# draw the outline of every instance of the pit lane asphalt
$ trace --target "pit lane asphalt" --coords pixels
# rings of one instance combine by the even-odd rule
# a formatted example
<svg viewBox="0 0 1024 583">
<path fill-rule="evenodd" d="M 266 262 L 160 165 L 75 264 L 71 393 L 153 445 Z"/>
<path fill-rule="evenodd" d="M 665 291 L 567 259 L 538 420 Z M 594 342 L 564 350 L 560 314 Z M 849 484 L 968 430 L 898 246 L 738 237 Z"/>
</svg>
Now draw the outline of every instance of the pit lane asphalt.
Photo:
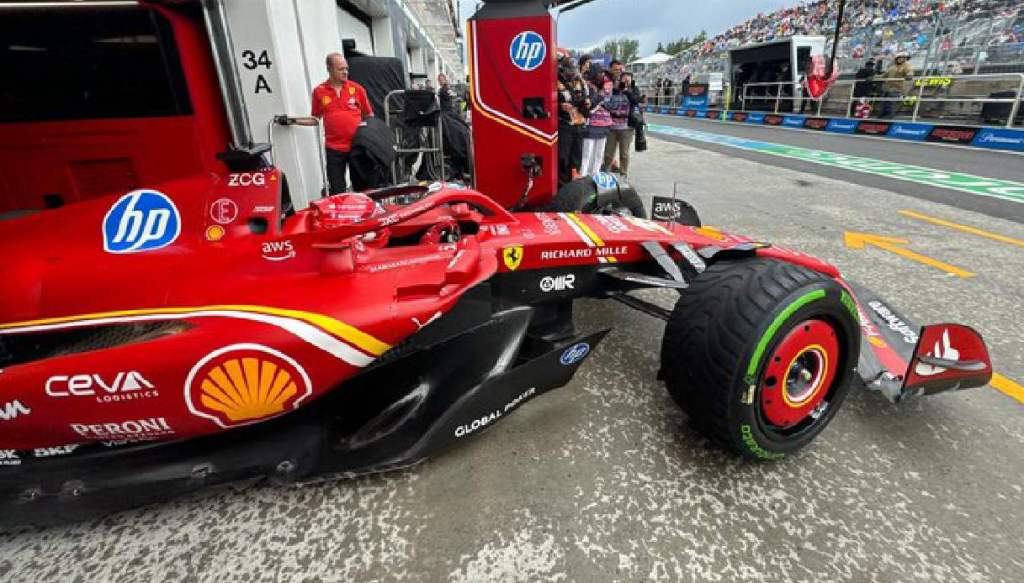
<svg viewBox="0 0 1024 583">
<path fill-rule="evenodd" d="M 684 128 L 721 135 L 826 151 L 896 163 L 925 167 L 947 172 L 959 172 L 985 177 L 1024 183 L 1024 155 L 1012 152 L 986 150 L 942 144 L 909 142 L 902 140 L 830 133 L 816 131 L 654 114 L 648 114 L 648 123 Z M 659 135 L 661 139 L 685 143 L 743 158 L 821 176 L 837 178 L 846 182 L 888 190 L 902 194 L 1024 223 L 1024 205 L 1005 205 L 1000 201 L 984 197 L 856 171 L 748 151 L 738 151 L 727 146 L 698 142 L 674 136 Z"/>
<path fill-rule="evenodd" d="M 579 330 L 614 329 L 570 385 L 533 401 L 485 433 L 412 470 L 298 488 L 257 485 L 196 495 L 82 524 L 0 534 L 0 581 L 127 581 L 150 580 L 251 581 L 686 581 L 1015 582 L 1024 579 L 1022 480 L 1024 473 L 1024 406 L 991 387 L 892 405 L 874 393 L 854 392 L 829 428 L 805 451 L 779 463 L 750 465 L 721 452 L 692 431 L 656 379 L 662 324 L 614 302 L 583 301 L 577 308 Z M 813 253 L 837 264 L 847 277 L 872 287 L 919 322 L 964 321 L 985 334 L 999 372 L 1024 382 L 1022 345 L 1024 249 L 916 221 L 896 213 L 906 208 L 1022 239 L 1020 224 L 879 189 L 753 161 L 707 149 L 652 139 L 650 152 L 635 156 L 632 177 L 643 193 L 668 193 L 676 181 L 710 224 Z M 851 250 L 842 245 L 844 228 L 906 237 L 916 250 L 978 271 L 976 278 L 960 279 L 877 249 Z M 674 292 L 654 291 L 643 296 L 670 307 Z"/>
</svg>

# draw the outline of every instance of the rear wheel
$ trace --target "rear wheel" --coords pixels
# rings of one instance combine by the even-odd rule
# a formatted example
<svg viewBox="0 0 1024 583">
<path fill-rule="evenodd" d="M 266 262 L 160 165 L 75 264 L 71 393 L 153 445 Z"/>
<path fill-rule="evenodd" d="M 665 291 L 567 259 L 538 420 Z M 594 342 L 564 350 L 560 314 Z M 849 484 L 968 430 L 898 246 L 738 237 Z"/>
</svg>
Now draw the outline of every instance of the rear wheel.
<svg viewBox="0 0 1024 583">
<path fill-rule="evenodd" d="M 645 211 L 642 200 L 632 187 L 626 186 L 619 189 L 619 196 L 617 200 L 603 203 L 599 202 L 597 188 L 592 178 L 585 177 L 563 185 L 556 195 L 553 205 L 555 211 L 562 212 L 576 212 L 590 214 L 624 214 L 642 218 L 646 217 Z"/>
<path fill-rule="evenodd" d="M 799 266 L 766 258 L 714 263 L 681 296 L 666 327 L 662 350 L 662 363 L 667 390 L 699 430 L 747 459 L 776 460 L 807 445 L 829 424 L 847 394 L 859 354 L 859 327 L 848 293 L 830 277 Z"/>
</svg>

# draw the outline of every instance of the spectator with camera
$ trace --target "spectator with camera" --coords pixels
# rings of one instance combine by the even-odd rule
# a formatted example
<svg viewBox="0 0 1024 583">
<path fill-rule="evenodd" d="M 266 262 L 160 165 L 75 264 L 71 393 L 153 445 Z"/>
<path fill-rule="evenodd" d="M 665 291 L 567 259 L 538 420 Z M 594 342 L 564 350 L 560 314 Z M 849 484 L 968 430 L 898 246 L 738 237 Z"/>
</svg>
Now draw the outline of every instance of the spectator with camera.
<svg viewBox="0 0 1024 583">
<path fill-rule="evenodd" d="M 559 124 L 558 128 L 559 140 L 559 185 L 572 181 L 580 172 L 582 165 L 584 129 L 590 112 L 589 91 L 571 57 L 565 56 L 559 62 L 557 90 L 559 107 L 558 114 Z"/>
<path fill-rule="evenodd" d="M 603 156 L 602 171 L 609 171 L 612 167 L 618 149 L 619 171 L 623 177 L 627 176 L 630 158 L 630 152 L 634 138 L 634 129 L 630 124 L 630 118 L 638 104 L 634 88 L 631 84 L 631 77 L 624 73 L 622 63 L 616 60 L 610 64 L 609 75 L 613 85 L 611 94 L 605 102 L 605 109 L 609 112 L 612 122 L 604 150 Z"/>
<path fill-rule="evenodd" d="M 610 77 L 602 70 L 598 64 L 588 60 L 587 72 L 585 76 L 588 86 L 591 109 L 584 132 L 582 162 L 580 173 L 584 176 L 592 176 L 600 171 L 604 156 L 605 144 L 613 123 L 611 116 L 606 106 L 608 101 L 612 94 L 613 83 Z"/>
</svg>

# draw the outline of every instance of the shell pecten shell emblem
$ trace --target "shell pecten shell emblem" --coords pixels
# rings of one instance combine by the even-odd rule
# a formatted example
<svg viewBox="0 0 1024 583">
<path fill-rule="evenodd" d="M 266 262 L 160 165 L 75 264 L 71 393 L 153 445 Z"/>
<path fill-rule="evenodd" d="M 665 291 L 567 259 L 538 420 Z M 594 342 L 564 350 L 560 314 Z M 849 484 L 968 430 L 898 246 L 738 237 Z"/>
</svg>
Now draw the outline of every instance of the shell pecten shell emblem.
<svg viewBox="0 0 1024 583">
<path fill-rule="evenodd" d="M 203 358 L 192 368 L 185 382 L 185 401 L 191 413 L 210 420 L 220 426 L 226 428 L 250 424 L 283 414 L 295 409 L 313 392 L 308 374 L 295 360 L 276 350 L 257 344 L 236 344 L 213 351 Z"/>
</svg>

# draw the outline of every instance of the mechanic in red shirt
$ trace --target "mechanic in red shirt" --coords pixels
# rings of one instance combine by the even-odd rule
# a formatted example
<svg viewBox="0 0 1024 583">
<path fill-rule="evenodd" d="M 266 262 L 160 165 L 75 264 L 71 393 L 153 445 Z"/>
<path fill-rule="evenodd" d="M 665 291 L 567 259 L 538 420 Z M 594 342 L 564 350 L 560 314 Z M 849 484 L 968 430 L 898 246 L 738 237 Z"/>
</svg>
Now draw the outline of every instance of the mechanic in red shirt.
<svg viewBox="0 0 1024 583">
<path fill-rule="evenodd" d="M 349 66 L 344 56 L 338 53 L 330 53 L 325 60 L 329 77 L 325 82 L 314 88 L 312 96 L 312 116 L 320 118 L 324 124 L 327 171 L 331 195 L 347 191 L 346 174 L 352 141 L 359 127 L 366 118 L 374 115 L 364 87 L 349 79 Z"/>
</svg>

